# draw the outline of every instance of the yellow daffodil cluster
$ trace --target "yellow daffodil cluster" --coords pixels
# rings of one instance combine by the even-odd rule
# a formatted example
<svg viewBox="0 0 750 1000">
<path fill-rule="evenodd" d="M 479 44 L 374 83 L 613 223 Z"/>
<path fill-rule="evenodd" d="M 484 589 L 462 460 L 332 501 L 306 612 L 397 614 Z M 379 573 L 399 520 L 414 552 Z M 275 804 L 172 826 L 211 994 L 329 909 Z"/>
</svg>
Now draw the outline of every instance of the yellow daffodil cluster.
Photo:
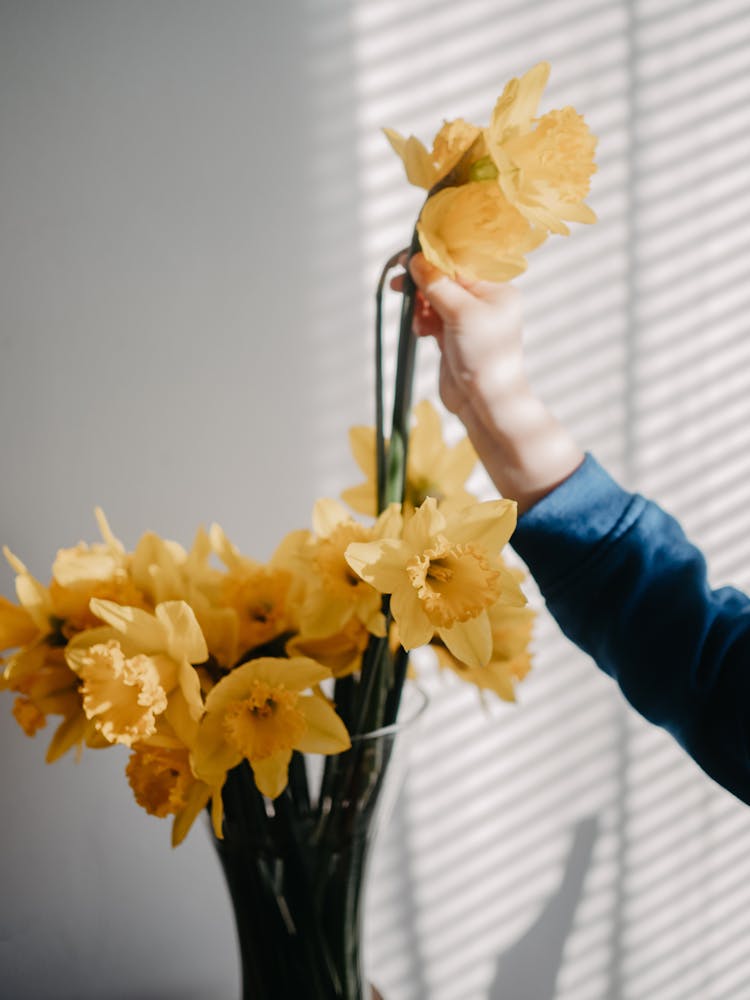
<svg viewBox="0 0 750 1000">
<path fill-rule="evenodd" d="M 388 128 L 385 134 L 404 164 L 409 182 L 429 192 L 417 225 L 420 244 L 427 259 L 447 275 L 468 280 L 506 281 L 526 270 L 525 255 L 540 245 L 550 232 L 568 235 L 567 221 L 593 223 L 597 217 L 584 202 L 593 172 L 596 141 L 582 118 L 571 106 L 537 116 L 538 105 L 549 75 L 549 63 L 540 63 L 520 78 L 510 80 L 496 104 L 488 127 L 481 128 L 460 119 L 445 123 L 435 137 L 431 152 L 414 135 L 407 138 Z"/>
<path fill-rule="evenodd" d="M 407 500 L 363 524 L 335 500 L 319 500 L 313 511 L 312 529 L 291 532 L 265 564 L 242 555 L 217 524 L 198 532 L 190 551 L 151 532 L 144 535 L 131 553 L 112 533 L 103 514 L 97 510 L 102 542 L 59 550 L 46 587 L 7 548 L 3 551 L 16 573 L 17 604 L 0 597 L 0 652 L 5 651 L 0 686 L 15 693 L 14 715 L 28 736 L 36 735 L 50 716 L 59 717 L 46 757 L 50 763 L 70 750 L 124 745 L 131 753 L 125 772 L 138 804 L 155 816 L 174 816 L 173 843 L 181 842 L 198 813 L 210 804 L 216 836 L 222 834 L 222 788 L 229 771 L 246 759 L 260 791 L 273 800 L 285 789 L 293 751 L 333 755 L 350 748 L 350 737 L 330 698 L 330 680 L 358 673 L 371 637 L 389 636 L 407 650 L 431 642 L 443 667 L 505 699 L 514 699 L 514 683 L 527 671 L 530 616 L 516 575 L 504 565 L 501 552 L 515 525 L 515 504 L 506 500 L 478 503 L 464 487 L 476 457 L 466 440 L 449 448 L 442 440 L 439 415 L 428 403 L 418 405 L 410 455 Z M 373 431 L 358 427 L 350 433 L 354 453 L 368 480 L 343 495 L 358 512 L 375 515 Z M 384 595 L 389 595 L 389 620 L 384 613 Z"/>
</svg>

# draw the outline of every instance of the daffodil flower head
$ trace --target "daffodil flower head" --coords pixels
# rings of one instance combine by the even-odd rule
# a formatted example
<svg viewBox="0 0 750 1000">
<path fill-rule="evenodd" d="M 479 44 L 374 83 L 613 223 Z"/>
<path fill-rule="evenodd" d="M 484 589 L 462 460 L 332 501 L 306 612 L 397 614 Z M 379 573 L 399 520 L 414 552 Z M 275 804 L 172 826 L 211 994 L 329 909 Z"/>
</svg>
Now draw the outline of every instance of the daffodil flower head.
<svg viewBox="0 0 750 1000">
<path fill-rule="evenodd" d="M 534 227 L 522 213 L 510 203 L 495 180 L 482 180 L 455 187 L 445 188 L 428 198 L 422 210 L 417 226 L 421 246 L 426 258 L 452 279 L 459 275 L 468 280 L 507 281 L 522 273 L 526 267 L 525 254 L 539 246 L 547 236 L 545 230 Z"/>
<path fill-rule="evenodd" d="M 394 150 L 403 162 L 409 182 L 414 185 L 429 190 L 446 178 L 473 146 L 482 136 L 482 130 L 478 127 L 459 118 L 449 122 L 445 122 L 434 138 L 432 151 L 428 151 L 424 145 L 414 136 L 405 138 L 393 129 L 385 128 L 384 132 Z"/>
<path fill-rule="evenodd" d="M 341 631 L 352 617 L 356 617 L 374 635 L 384 635 L 385 623 L 381 610 L 380 594 L 353 572 L 346 558 L 346 551 L 353 541 L 367 541 L 398 529 L 394 525 L 401 520 L 398 511 L 390 508 L 381 515 L 373 526 L 367 526 L 353 519 L 341 504 L 331 499 L 321 499 L 316 503 L 313 513 L 313 533 L 301 555 L 301 565 L 307 581 L 307 594 L 300 612 L 300 629 L 309 638 L 321 638 Z"/>
<path fill-rule="evenodd" d="M 596 141 L 580 115 L 570 106 L 538 116 L 538 106 L 549 75 L 549 63 L 541 62 L 521 77 L 509 80 L 496 104 L 488 126 L 483 130 L 460 119 L 445 124 L 438 133 L 430 152 L 413 135 L 407 139 L 390 129 L 385 130 L 389 141 L 404 163 L 409 181 L 429 191 L 416 228 L 426 259 L 450 277 L 498 282 L 508 281 L 525 271 L 527 253 L 541 245 L 549 232 L 568 235 L 566 221 L 592 223 L 597 217 L 584 202 L 595 167 L 594 156 Z"/>
<path fill-rule="evenodd" d="M 448 445 L 444 439 L 438 411 L 430 401 L 422 400 L 413 408 L 414 424 L 410 432 L 405 493 L 403 508 L 405 515 L 420 506 L 427 496 L 461 506 L 474 502 L 476 498 L 465 489 L 465 484 L 478 459 L 469 438 L 464 436 L 455 445 Z M 375 451 L 375 428 L 359 426 L 350 429 L 349 437 L 352 454 L 366 478 L 365 482 L 342 492 L 342 499 L 358 512 L 375 517 L 377 505 L 377 493 Z"/>
<path fill-rule="evenodd" d="M 531 667 L 531 656 L 529 650 L 532 628 L 535 615 L 533 610 L 527 606 L 518 606 L 507 603 L 501 599 L 488 609 L 492 639 L 492 650 L 488 664 L 476 668 L 456 658 L 439 638 L 434 639 L 432 645 L 440 667 L 451 671 L 464 682 L 471 684 L 483 691 L 491 691 L 504 701 L 516 701 L 516 683 L 525 677 Z"/>
<path fill-rule="evenodd" d="M 303 693 L 331 676 L 329 669 L 305 657 L 280 658 L 262 657 L 239 666 L 216 684 L 206 699 L 206 710 L 191 759 L 194 772 L 203 780 L 215 787 L 222 785 L 228 771 L 246 759 L 250 763 L 259 790 L 271 799 L 277 797 L 286 788 L 288 767 L 293 751 L 328 754 L 341 752 L 350 746 L 349 736 L 343 723 L 327 700 L 317 693 Z"/>
<path fill-rule="evenodd" d="M 204 662 L 208 655 L 206 643 L 192 609 L 183 601 L 166 602 L 157 606 L 153 614 L 138 608 L 93 598 L 90 605 L 95 615 L 108 625 L 81 633 L 68 643 L 65 652 L 67 663 L 82 681 L 83 710 L 106 740 L 130 746 L 155 734 L 161 715 L 169 716 L 171 725 L 185 732 L 192 728 L 204 711 L 196 665 Z"/>
<path fill-rule="evenodd" d="M 215 790 L 194 776 L 190 763 L 190 753 L 187 747 L 178 743 L 154 746 L 147 743 L 134 744 L 126 769 L 126 776 L 137 803 L 150 814 L 162 818 L 173 815 L 172 845 L 177 846 L 184 839 L 198 815 L 213 798 L 211 813 L 214 825 L 220 835 L 223 812 L 220 789 Z"/>
<path fill-rule="evenodd" d="M 551 111 L 537 118 L 537 106 L 549 74 L 549 64 L 541 63 L 519 79 L 510 81 L 496 106 L 485 134 L 489 154 L 497 170 L 499 184 L 506 197 L 532 224 L 562 235 L 567 235 L 569 231 L 563 220 L 590 223 L 596 221 L 595 213 L 582 202 L 589 192 L 591 175 L 597 170 L 594 160 L 596 141 L 580 114 L 571 107 Z"/>
<path fill-rule="evenodd" d="M 402 645 L 408 650 L 427 643 L 437 634 L 458 659 L 473 666 L 482 666 L 488 662 L 492 651 L 492 635 L 488 610 L 501 596 L 520 604 L 525 603 L 520 589 L 497 557 L 515 528 L 516 508 L 514 501 L 502 500 L 476 504 L 455 512 L 442 512 L 433 498 L 428 498 L 404 525 L 401 539 L 386 538 L 368 543 L 355 543 L 349 546 L 346 556 L 351 568 L 382 593 L 391 595 L 390 605 Z"/>
<path fill-rule="evenodd" d="M 117 641 L 113 639 L 106 642 L 95 643 L 70 655 L 82 682 L 83 707 L 87 718 L 94 720 L 96 727 L 109 742 L 121 743 L 128 746 L 153 734 L 156 730 L 156 718 L 167 708 L 167 695 L 162 686 L 158 666 L 152 658 L 143 654 L 126 657 Z"/>
<path fill-rule="evenodd" d="M 289 594 L 291 583 L 291 574 L 284 570 L 260 566 L 256 568 L 230 570 L 224 577 L 221 584 L 221 603 L 234 610 L 237 616 L 237 637 L 238 649 L 243 655 L 256 647 L 264 644 L 283 633 L 289 626 L 291 611 L 289 604 Z"/>
<path fill-rule="evenodd" d="M 134 746 L 125 772 L 137 803 L 148 813 L 162 818 L 176 814 L 186 805 L 190 788 L 195 782 L 189 763 L 189 750 L 184 747 L 163 747 L 141 744 Z"/>
<path fill-rule="evenodd" d="M 309 657 L 330 669 L 334 677 L 338 678 L 352 674 L 360 668 L 363 655 L 368 645 L 371 634 L 366 625 L 353 615 L 348 620 L 341 629 L 328 635 L 318 636 L 311 636 L 301 632 L 290 638 L 286 644 L 287 655 L 292 656 L 296 655 Z"/>
</svg>

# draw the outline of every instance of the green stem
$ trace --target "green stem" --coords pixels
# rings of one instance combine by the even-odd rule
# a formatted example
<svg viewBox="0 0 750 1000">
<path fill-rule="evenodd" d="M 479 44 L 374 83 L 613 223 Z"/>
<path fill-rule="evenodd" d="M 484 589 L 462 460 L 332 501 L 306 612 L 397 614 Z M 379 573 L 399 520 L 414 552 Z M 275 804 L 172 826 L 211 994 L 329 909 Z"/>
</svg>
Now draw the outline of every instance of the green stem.
<svg viewBox="0 0 750 1000">
<path fill-rule="evenodd" d="M 301 818 L 309 816 L 311 809 L 311 804 L 307 774 L 304 757 L 299 751 L 293 751 L 288 773 L 288 786 L 295 809 L 296 815 Z"/>
<path fill-rule="evenodd" d="M 376 447 L 377 513 L 381 512 L 385 506 L 386 451 L 384 425 L 383 356 L 383 293 L 388 272 L 397 266 L 401 257 L 406 251 L 401 250 L 392 255 L 388 260 L 381 273 L 376 290 L 375 353 L 375 411 Z"/>
<path fill-rule="evenodd" d="M 403 502 L 406 485 L 406 470 L 408 455 L 409 421 L 416 350 L 416 338 L 412 329 L 416 288 L 407 267 L 404 278 L 401 316 L 394 393 L 391 437 L 388 449 L 384 506 L 392 502 Z M 406 264 L 419 249 L 419 238 L 415 228 Z"/>
<path fill-rule="evenodd" d="M 408 652 L 400 646 L 394 655 L 393 676 L 393 681 L 387 696 L 384 715 L 384 726 L 394 725 L 397 719 L 402 692 L 408 666 Z"/>
</svg>

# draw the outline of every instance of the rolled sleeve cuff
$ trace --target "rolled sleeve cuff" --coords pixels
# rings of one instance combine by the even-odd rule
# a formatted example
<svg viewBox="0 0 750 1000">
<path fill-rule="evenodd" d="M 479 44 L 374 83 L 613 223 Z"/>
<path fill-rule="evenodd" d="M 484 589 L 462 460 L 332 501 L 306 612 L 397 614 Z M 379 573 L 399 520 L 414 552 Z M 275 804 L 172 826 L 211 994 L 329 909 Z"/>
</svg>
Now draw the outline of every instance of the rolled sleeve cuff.
<svg viewBox="0 0 750 1000">
<path fill-rule="evenodd" d="M 568 584 L 586 569 L 592 559 L 598 558 L 633 524 L 646 503 L 643 497 L 628 492 L 619 486 L 591 454 L 587 452 L 582 465 L 550 493 L 535 504 L 520 517 L 510 543 L 534 576 L 542 592 L 548 596 L 560 587 Z"/>
</svg>

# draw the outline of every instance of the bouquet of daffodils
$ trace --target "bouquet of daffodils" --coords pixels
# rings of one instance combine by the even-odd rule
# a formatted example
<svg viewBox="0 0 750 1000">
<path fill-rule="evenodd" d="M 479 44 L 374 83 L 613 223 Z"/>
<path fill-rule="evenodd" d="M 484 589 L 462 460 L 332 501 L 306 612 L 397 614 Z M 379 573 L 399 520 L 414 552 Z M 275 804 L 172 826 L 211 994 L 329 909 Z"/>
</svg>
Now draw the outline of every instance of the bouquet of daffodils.
<svg viewBox="0 0 750 1000">
<path fill-rule="evenodd" d="M 365 738 L 394 726 L 413 648 L 431 645 L 442 668 L 508 701 L 528 669 L 531 617 L 516 573 L 504 561 L 502 552 L 514 529 L 516 512 L 512 498 L 478 502 L 464 486 L 476 459 L 468 440 L 446 446 L 438 412 L 426 401 L 411 410 L 414 286 L 405 276 L 390 431 L 384 429 L 381 300 L 387 271 L 399 258 L 393 255 L 378 287 L 375 427 L 353 427 L 350 446 L 366 480 L 335 499 L 317 501 L 309 528 L 289 533 L 266 563 L 241 553 L 217 524 L 198 531 L 190 549 L 148 531 L 129 552 L 97 509 L 101 541 L 60 549 L 44 586 L 7 547 L 4 553 L 16 573 L 17 604 L 0 597 L 0 652 L 6 650 L 1 685 L 16 695 L 12 714 L 29 737 L 56 720 L 46 755 L 50 763 L 70 751 L 122 746 L 129 752 L 125 771 L 136 800 L 151 815 L 173 818 L 172 842 L 181 843 L 198 814 L 208 808 L 217 841 L 241 841 L 244 852 L 222 854 L 240 926 L 246 989 L 284 981 L 290 997 L 304 980 L 315 996 L 357 996 L 359 977 L 351 967 L 362 856 L 342 846 L 364 815 L 387 760 Z M 460 120 L 444 123 L 429 150 L 417 139 L 385 130 L 412 183 L 427 190 L 411 246 L 447 275 L 469 280 L 507 281 L 525 269 L 525 256 L 553 233 L 567 234 L 566 221 L 592 222 L 595 216 L 585 204 L 596 142 L 572 107 L 536 116 L 549 67 L 543 63 L 506 86 L 486 128 Z M 295 979 L 290 970 L 306 949 L 314 949 L 316 973 Z M 310 790 L 307 754 L 324 755 L 320 788 Z M 273 974 L 259 968 L 285 934 L 280 966 Z M 258 920 L 250 912 L 266 897 L 276 916 Z M 250 843 L 263 861 L 249 874 L 247 855 Z M 242 924 L 252 925 L 252 944 L 243 941 Z"/>
<path fill-rule="evenodd" d="M 442 442 L 439 415 L 429 402 L 416 407 L 409 466 L 408 503 L 391 505 L 376 519 L 357 519 L 334 499 L 319 500 L 312 514 L 312 529 L 291 532 L 265 564 L 241 554 L 217 524 L 198 531 L 190 551 L 149 531 L 129 553 L 112 532 L 101 509 L 96 512 L 103 540 L 58 551 L 49 584 L 44 586 L 7 547 L 4 553 L 16 572 L 17 605 L 0 597 L 0 644 L 14 650 L 6 660 L 2 685 L 16 693 L 13 714 L 28 736 L 34 736 L 53 717 L 60 717 L 46 753 L 50 763 L 69 751 L 122 745 L 130 751 L 125 773 L 138 803 L 154 816 L 173 816 L 173 844 L 181 842 L 198 813 L 210 802 L 216 836 L 222 837 L 222 788 L 230 771 L 246 759 L 258 790 L 271 801 L 285 792 L 294 753 L 337 754 L 350 748 L 350 735 L 394 722 L 397 704 L 386 705 L 396 677 L 371 696 L 387 696 L 375 712 L 362 698 L 374 670 L 373 650 L 399 661 L 397 654 L 431 642 L 442 664 L 477 685 L 512 700 L 515 680 L 527 672 L 530 615 L 515 574 L 505 566 L 500 553 L 515 526 L 512 500 L 476 503 L 463 486 L 476 458 L 467 439 L 450 448 Z M 359 426 L 350 432 L 354 452 L 368 472 L 374 465 L 374 429 Z M 343 494 L 357 511 L 373 510 L 376 486 L 371 478 Z"/>
</svg>

